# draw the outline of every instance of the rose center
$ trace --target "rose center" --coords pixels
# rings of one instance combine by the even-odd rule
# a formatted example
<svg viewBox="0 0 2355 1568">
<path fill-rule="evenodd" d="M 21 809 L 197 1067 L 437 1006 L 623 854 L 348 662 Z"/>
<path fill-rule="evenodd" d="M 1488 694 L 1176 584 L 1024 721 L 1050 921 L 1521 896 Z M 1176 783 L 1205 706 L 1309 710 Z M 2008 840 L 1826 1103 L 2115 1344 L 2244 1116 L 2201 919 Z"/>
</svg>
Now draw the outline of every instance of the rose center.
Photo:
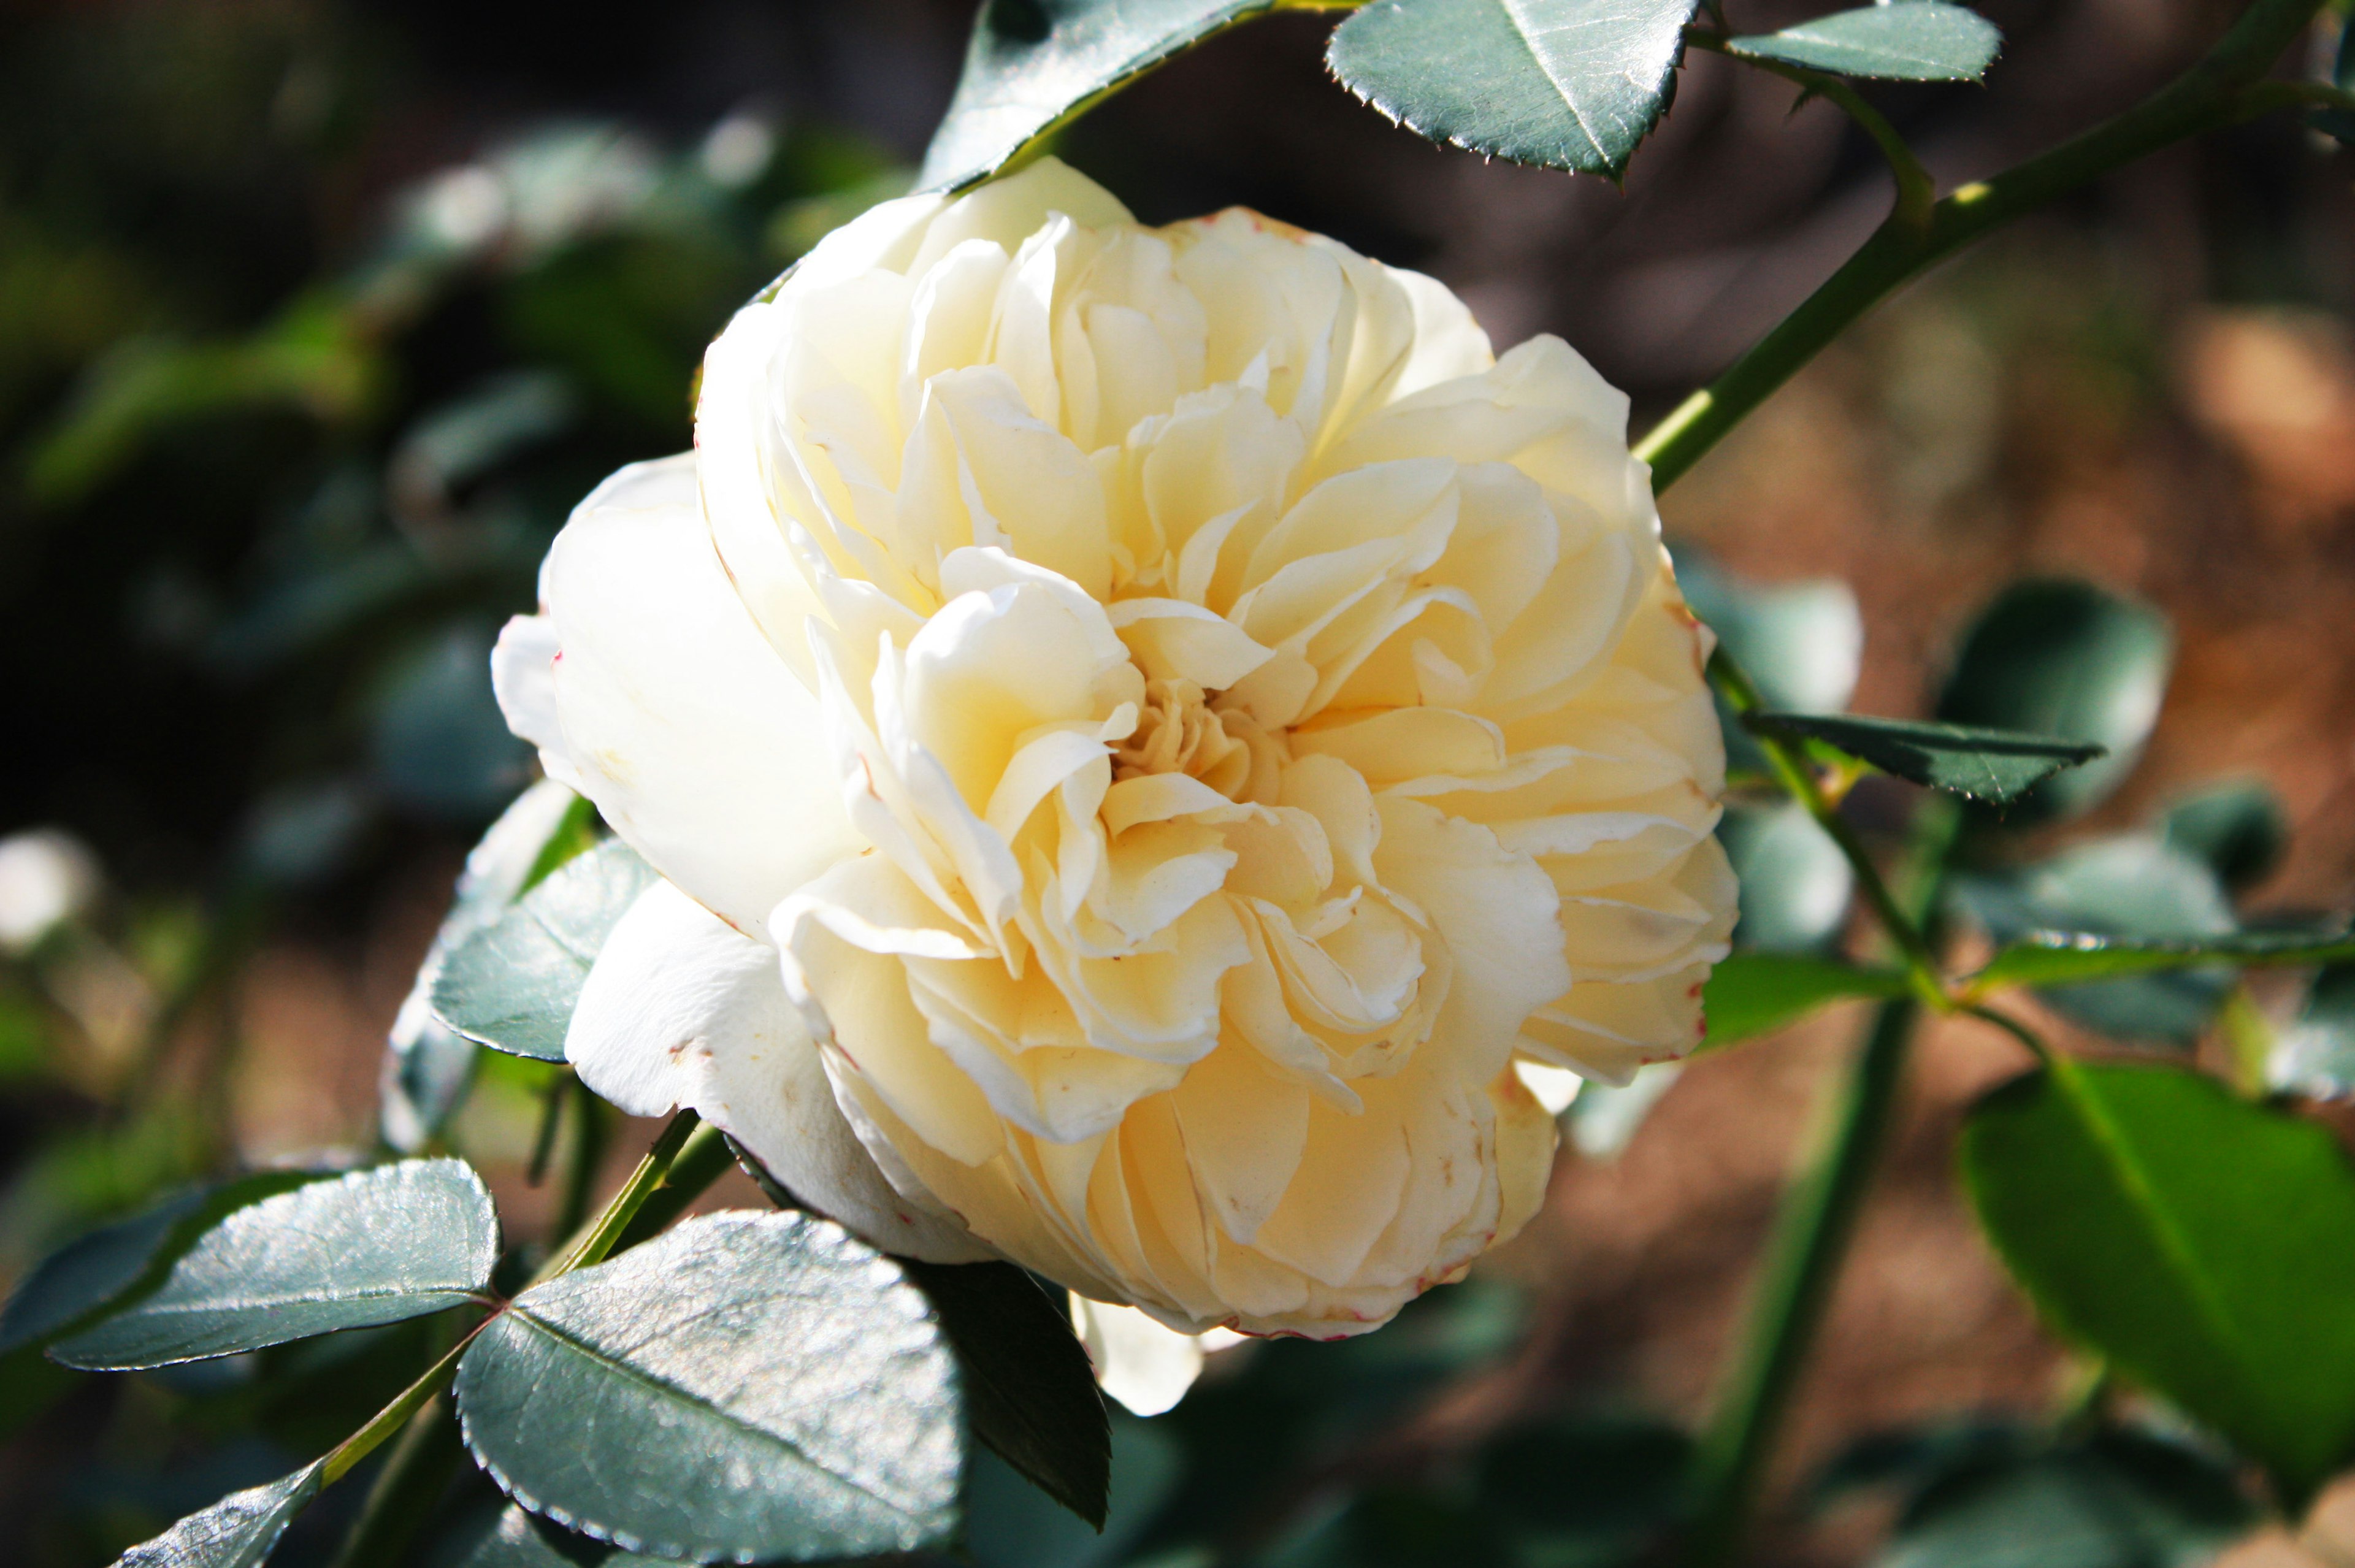
<svg viewBox="0 0 2355 1568">
<path fill-rule="evenodd" d="M 1137 728 L 1114 750 L 1114 776 L 1117 781 L 1149 773 L 1184 773 L 1232 799 L 1244 799 L 1253 770 L 1253 748 L 1248 735 L 1231 732 L 1231 720 L 1256 733 L 1256 727 L 1240 715 L 1222 715 L 1211 707 L 1211 696 L 1191 680 L 1178 678 L 1148 680 Z"/>
</svg>

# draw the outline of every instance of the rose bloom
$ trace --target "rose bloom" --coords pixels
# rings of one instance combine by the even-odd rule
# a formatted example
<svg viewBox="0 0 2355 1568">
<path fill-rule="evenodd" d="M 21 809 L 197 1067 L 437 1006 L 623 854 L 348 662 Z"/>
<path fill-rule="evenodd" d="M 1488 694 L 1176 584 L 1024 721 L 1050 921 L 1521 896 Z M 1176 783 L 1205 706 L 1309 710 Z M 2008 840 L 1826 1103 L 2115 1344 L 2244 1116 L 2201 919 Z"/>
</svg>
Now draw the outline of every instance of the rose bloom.
<svg viewBox="0 0 2355 1568">
<path fill-rule="evenodd" d="M 689 1105 L 736 1136 L 799 1197 L 891 1252 L 942 1262 L 1001 1256 L 1173 1328 L 1338 1337 L 1376 1326 L 1525 1224 L 1541 1201 L 1557 1135 L 1522 1072 L 1619 1082 L 1700 1036 L 1700 988 L 1734 922 L 1735 885 L 1715 838 L 1723 753 L 1700 669 L 1710 643 L 1675 589 L 1644 466 L 1628 453 L 1625 400 L 1560 339 L 1539 336 L 1498 359 L 1462 304 L 1436 283 L 1241 209 L 1156 229 L 1051 158 L 966 195 L 890 201 L 832 235 L 709 348 L 692 453 L 621 470 L 579 507 L 545 563 L 541 614 L 508 625 L 494 669 L 509 722 L 661 875 L 598 955 L 567 1041 L 583 1080 L 634 1114 Z"/>
</svg>

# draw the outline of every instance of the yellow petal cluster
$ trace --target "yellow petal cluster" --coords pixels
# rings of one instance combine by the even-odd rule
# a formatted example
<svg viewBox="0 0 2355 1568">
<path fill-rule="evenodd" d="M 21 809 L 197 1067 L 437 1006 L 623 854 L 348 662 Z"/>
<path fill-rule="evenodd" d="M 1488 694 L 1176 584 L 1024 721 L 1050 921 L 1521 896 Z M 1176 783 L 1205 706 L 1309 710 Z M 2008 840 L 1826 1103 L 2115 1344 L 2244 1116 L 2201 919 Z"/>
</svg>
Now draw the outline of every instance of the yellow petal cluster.
<svg viewBox="0 0 2355 1568">
<path fill-rule="evenodd" d="M 512 627 L 500 656 L 510 719 L 710 921 L 736 997 L 768 944 L 788 1007 L 680 1042 L 576 1019 L 575 1059 L 644 1100 L 706 1098 L 783 1173 L 824 1144 L 846 1221 L 932 1255 L 1003 1254 L 1101 1301 L 1136 1305 L 1173 1327 L 1337 1336 L 1377 1324 L 1524 1223 L 1541 1200 L 1555 1136 L 1517 1061 L 1614 1081 L 1691 1046 L 1708 966 L 1725 953 L 1735 889 L 1714 837 L 1723 756 L 1700 672 L 1707 641 L 1675 591 L 1622 398 L 1558 338 L 1536 337 L 1498 359 L 1461 304 L 1436 283 L 1241 210 L 1150 229 L 1083 176 L 1050 159 L 967 196 L 890 202 L 828 239 L 770 298 L 741 312 L 707 357 L 693 458 L 621 475 L 578 513 L 548 564 L 545 616 Z M 805 1126 L 820 1068 L 847 1137 Z M 799 1086 L 792 1128 L 764 1104 L 770 1076 Z M 706 1057 L 697 1090 L 646 1085 Z M 649 915 L 624 950 L 668 953 Z"/>
</svg>

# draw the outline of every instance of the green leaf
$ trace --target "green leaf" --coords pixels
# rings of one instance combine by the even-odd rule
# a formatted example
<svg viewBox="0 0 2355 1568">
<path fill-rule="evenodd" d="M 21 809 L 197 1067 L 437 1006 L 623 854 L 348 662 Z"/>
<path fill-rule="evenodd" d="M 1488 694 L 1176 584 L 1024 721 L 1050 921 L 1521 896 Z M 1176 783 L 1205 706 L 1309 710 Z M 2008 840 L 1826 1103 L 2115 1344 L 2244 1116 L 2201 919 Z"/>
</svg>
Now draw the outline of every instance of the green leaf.
<svg viewBox="0 0 2355 1568">
<path fill-rule="evenodd" d="M 1185 1455 L 1164 1424 L 1135 1419 L 1122 1412 L 1111 1425 L 1110 1505 L 1100 1533 L 1053 1503 L 1038 1488 L 987 1451 L 974 1455 L 966 1497 L 965 1544 L 978 1568 L 1107 1568 L 1114 1563 L 1155 1562 L 1130 1558 L 1126 1552 L 1167 1504 L 1185 1471 Z"/>
<path fill-rule="evenodd" d="M 700 1562 L 828 1559 L 912 1551 L 943 1541 L 955 1525 L 963 1402 L 954 1359 L 928 1303 L 895 1264 L 830 1222 L 804 1214 L 726 1212 L 692 1219 L 647 1244 L 527 1290 L 479 1336 L 460 1363 L 455 1397 L 468 1446 L 506 1492 L 533 1511 L 633 1552 Z"/>
<path fill-rule="evenodd" d="M 2057 1329 L 2218 1431 L 2272 1472 L 2291 1503 L 2300 1502 L 2355 1449 L 2355 1171 L 2325 1129 L 2237 1099 L 2217 1082 L 2185 1070 L 2059 1061 L 1995 1090 L 1968 1114 L 1960 1144 L 1964 1182 L 1987 1236 L 2039 1310 Z"/>
<path fill-rule="evenodd" d="M 632 903 L 656 878 L 656 873 L 617 838 L 563 865 L 494 923 L 472 933 L 452 952 L 432 989 L 432 1012 L 453 1031 L 508 1053 L 561 1061 L 567 1027 L 597 951 Z"/>
<path fill-rule="evenodd" d="M 2038 932 L 2001 950 L 1968 983 L 1976 992 L 2009 985 L 2062 985 L 2199 968 L 2297 966 L 2355 961 L 2355 934 L 2342 931 L 2252 931 L 2192 941 L 2141 941 L 2082 933 Z"/>
<path fill-rule="evenodd" d="M 232 1494 L 208 1508 L 179 1520 L 160 1536 L 127 1551 L 113 1568 L 256 1568 L 267 1560 L 290 1522 L 323 1488 L 323 1461 L 278 1480 Z"/>
<path fill-rule="evenodd" d="M 2189 1445 L 2136 1432 L 2112 1431 L 2062 1447 L 2021 1438 L 2011 1454 L 1966 1455 L 1912 1499 L 1888 1547 L 1874 1561 L 1878 1568 L 2195 1568 L 2258 1522 L 2230 1468 Z"/>
<path fill-rule="evenodd" d="M 395 1322 L 462 1304 L 486 1287 L 497 1253 L 497 1225 L 490 1197 L 472 1169 L 459 1159 L 411 1160 L 306 1184 L 236 1210 L 208 1230 L 174 1263 L 159 1286 L 50 1347 L 51 1358 L 69 1366 L 101 1371 L 148 1368 L 244 1351 L 342 1329 Z"/>
<path fill-rule="evenodd" d="M 2006 821 L 2017 827 L 2081 814 L 2108 795 L 2130 771 L 2157 718 L 2171 667 L 2173 638 L 2158 612 L 2078 581 L 2047 580 L 2018 583 L 1999 596 L 1967 634 L 1940 698 L 1935 717 L 1953 723 L 2020 732 L 2103 747 L 2107 755 L 2048 780 L 2012 805 Z"/>
<path fill-rule="evenodd" d="M 1729 808 L 1718 829 L 1739 885 L 1740 914 L 1735 934 L 1744 948 L 1769 951 L 1806 951 L 1823 948 L 1843 927 L 1854 886 L 1854 871 L 1837 844 L 1802 806 L 1787 802 L 1771 807 Z"/>
<path fill-rule="evenodd" d="M 155 1288 L 169 1269 L 198 1239 L 233 1211 L 325 1178 L 316 1172 L 272 1171 L 176 1195 L 135 1216 L 82 1236 L 44 1259 L 21 1284 L 0 1315 L 0 1354 L 41 1346 L 91 1323 L 112 1305 Z"/>
<path fill-rule="evenodd" d="M 1792 741 L 1817 740 L 1910 782 L 1949 791 L 1991 805 L 2006 805 L 2044 779 L 2102 756 L 2105 748 L 2011 731 L 1951 724 L 1873 718 L 1754 711 L 1742 717 L 1750 729 Z M 1932 0 L 1900 0 L 1904 8 L 1919 8 Z"/>
<path fill-rule="evenodd" d="M 2317 976 L 2298 1019 L 2281 1033 L 2267 1065 L 2267 1082 L 2274 1089 L 2321 1099 L 2342 1099 L 2355 1094 L 2355 939 L 2349 940 L 2349 954 Z"/>
<path fill-rule="evenodd" d="M 1715 965 L 1704 989 L 1703 1001 L 1707 1032 L 1698 1050 L 1715 1051 L 1780 1029 L 1830 1003 L 1853 997 L 1890 998 L 1906 994 L 1910 984 L 1902 970 L 1866 968 L 1827 958 L 1804 955 L 1736 952 Z"/>
<path fill-rule="evenodd" d="M 969 185 L 996 172 L 1090 106 L 1188 48 L 1240 21 L 1279 8 L 1286 0 L 986 0 L 979 10 L 956 91 L 923 159 L 918 189 L 949 189 Z"/>
<path fill-rule="evenodd" d="M 1480 1511 L 1518 1549 L 1508 1560 L 1519 1563 L 1630 1563 L 1654 1559 L 1657 1544 L 1674 1526 L 1687 1494 L 1693 1443 L 1684 1431 L 1656 1420 L 1579 1413 L 1509 1427 L 1487 1442 L 1476 1459 Z"/>
<path fill-rule="evenodd" d="M 1073 1333 L 1068 1311 L 1018 1266 L 998 1263 L 950 1265 L 905 1261 L 900 1265 L 932 1302 L 963 1371 L 965 1404 L 974 1435 L 1049 1495 L 1100 1531 L 1104 1526 L 1112 1465 L 1110 1427 L 1085 1349 Z"/>
<path fill-rule="evenodd" d="M 634 1568 L 659 1563 L 662 1560 L 643 1557 L 571 1534 L 511 1503 L 477 1529 L 479 1532 L 462 1540 L 447 1559 L 453 1568 Z"/>
<path fill-rule="evenodd" d="M 1993 982 L 2023 983 L 2043 967 L 2044 1000 L 2078 1021 L 2116 1037 L 2182 1046 L 2194 1042 L 2209 1024 L 2231 985 L 2199 951 L 2237 939 L 2233 912 L 2208 867 L 2150 837 L 2125 836 L 2080 845 L 2050 860 L 2004 878 L 1957 878 L 1955 894 L 1999 942 L 2021 944 L 2021 956 L 2000 955 Z M 2105 942 L 2119 950 L 2110 974 L 2135 977 L 2106 978 L 2098 962 L 2061 958 L 2060 954 L 2092 952 Z M 2127 949 L 2144 953 L 2139 962 L 2123 956 Z"/>
<path fill-rule="evenodd" d="M 2001 34 L 1995 25 L 1968 8 L 1934 0 L 1901 0 L 1825 16 L 1771 35 L 1737 37 L 1728 41 L 1727 51 L 1734 56 L 1771 59 L 1840 75 L 1908 80 L 1978 81 L 2001 48 Z"/>
<path fill-rule="evenodd" d="M 2169 807 L 2162 819 L 2161 837 L 2169 846 L 2208 864 L 2224 887 L 2239 891 L 2264 880 L 2280 861 L 2290 834 L 2286 813 L 2272 787 L 2261 779 L 2223 783 L 2183 797 Z"/>
<path fill-rule="evenodd" d="M 1518 162 L 1619 178 L 1635 149 L 1667 110 L 1695 0 L 1629 0 L 1624 5 L 1593 4 L 1592 0 L 1372 0 L 1335 30 L 1327 48 L 1327 65 L 1347 87 L 1379 111 L 1428 139 Z"/>
<path fill-rule="evenodd" d="M 563 862 L 593 846 L 594 807 L 563 784 L 545 779 L 517 797 L 469 854 L 452 902 L 389 1034 L 378 1119 L 385 1141 L 399 1152 L 415 1153 L 438 1134 L 471 1083 L 476 1045 L 433 1017 L 432 991 L 452 952 L 474 932 L 493 923 L 516 899 Z"/>
</svg>

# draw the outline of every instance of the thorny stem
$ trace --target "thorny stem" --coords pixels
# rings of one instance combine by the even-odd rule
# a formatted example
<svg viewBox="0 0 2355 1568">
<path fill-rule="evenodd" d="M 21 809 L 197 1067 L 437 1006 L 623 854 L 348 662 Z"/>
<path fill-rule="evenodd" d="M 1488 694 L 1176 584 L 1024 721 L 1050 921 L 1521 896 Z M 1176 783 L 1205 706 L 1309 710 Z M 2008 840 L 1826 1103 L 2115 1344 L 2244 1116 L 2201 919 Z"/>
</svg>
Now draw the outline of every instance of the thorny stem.
<svg viewBox="0 0 2355 1568">
<path fill-rule="evenodd" d="M 2338 103 L 2349 95 L 2320 84 L 2262 80 L 2318 10 L 2318 0 L 2258 0 L 2193 68 L 2132 109 L 2001 175 L 1963 187 L 1931 206 L 1926 224 L 1913 223 L 1901 206 L 1828 282 L 1709 387 L 1693 394 L 1638 443 L 1636 453 L 1652 465 L 1656 490 L 1664 490 L 1826 345 L 1899 285 L 2029 209 L 2174 142 L 2289 106 Z"/>
</svg>

